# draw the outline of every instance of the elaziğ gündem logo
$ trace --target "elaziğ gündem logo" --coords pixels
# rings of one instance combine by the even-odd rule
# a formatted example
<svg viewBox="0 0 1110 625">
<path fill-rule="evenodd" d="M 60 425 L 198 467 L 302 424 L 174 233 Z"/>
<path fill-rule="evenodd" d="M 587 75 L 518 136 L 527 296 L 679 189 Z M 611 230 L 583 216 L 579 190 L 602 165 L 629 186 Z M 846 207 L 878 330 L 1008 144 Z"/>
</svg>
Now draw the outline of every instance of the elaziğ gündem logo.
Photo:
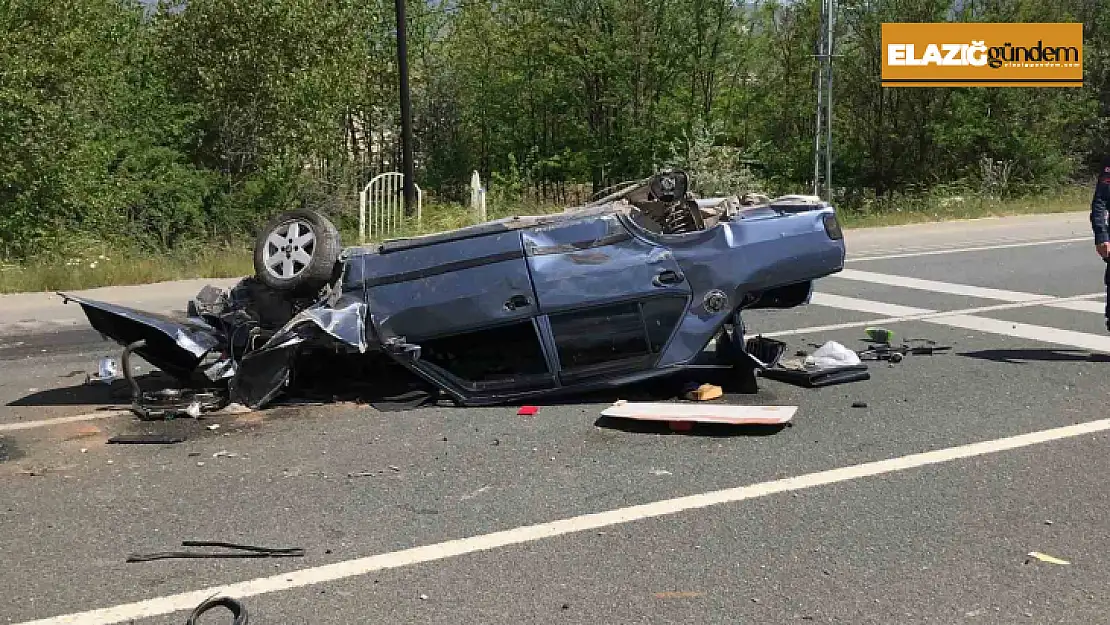
<svg viewBox="0 0 1110 625">
<path fill-rule="evenodd" d="M 1064 23 L 1035 24 L 983 23 L 885 23 L 883 27 L 882 85 L 888 87 L 923 86 L 1082 86 L 1082 24 Z"/>
</svg>

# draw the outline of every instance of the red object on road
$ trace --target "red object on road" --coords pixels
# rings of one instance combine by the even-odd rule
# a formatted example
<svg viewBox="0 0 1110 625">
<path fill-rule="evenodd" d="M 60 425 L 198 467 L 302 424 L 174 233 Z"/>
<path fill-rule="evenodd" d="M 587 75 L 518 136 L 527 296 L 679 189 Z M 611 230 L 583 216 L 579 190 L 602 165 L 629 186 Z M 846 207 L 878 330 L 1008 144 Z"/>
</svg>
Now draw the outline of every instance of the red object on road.
<svg viewBox="0 0 1110 625">
<path fill-rule="evenodd" d="M 539 408 L 535 406 L 522 406 L 518 411 L 517 415 L 525 415 L 527 416 L 534 415 L 539 412 Z"/>
</svg>

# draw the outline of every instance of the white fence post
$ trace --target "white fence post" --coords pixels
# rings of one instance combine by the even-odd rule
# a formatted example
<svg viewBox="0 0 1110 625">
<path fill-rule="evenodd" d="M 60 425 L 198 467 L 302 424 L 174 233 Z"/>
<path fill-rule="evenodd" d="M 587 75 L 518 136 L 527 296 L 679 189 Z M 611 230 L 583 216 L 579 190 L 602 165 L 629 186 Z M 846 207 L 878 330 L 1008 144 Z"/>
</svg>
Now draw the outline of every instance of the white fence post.
<svg viewBox="0 0 1110 625">
<path fill-rule="evenodd" d="M 479 210 L 479 191 L 481 187 L 481 182 L 479 173 L 474 169 L 470 182 L 471 192 L 471 208 L 475 210 Z"/>
<path fill-rule="evenodd" d="M 471 186 L 471 207 L 477 214 L 479 222 L 486 222 L 486 191 L 482 185 L 479 173 L 475 170 L 472 174 L 470 186 Z"/>
<path fill-rule="evenodd" d="M 367 191 L 365 188 L 359 191 L 359 236 L 360 244 L 365 244 L 367 240 L 366 223 L 367 199 Z"/>
</svg>

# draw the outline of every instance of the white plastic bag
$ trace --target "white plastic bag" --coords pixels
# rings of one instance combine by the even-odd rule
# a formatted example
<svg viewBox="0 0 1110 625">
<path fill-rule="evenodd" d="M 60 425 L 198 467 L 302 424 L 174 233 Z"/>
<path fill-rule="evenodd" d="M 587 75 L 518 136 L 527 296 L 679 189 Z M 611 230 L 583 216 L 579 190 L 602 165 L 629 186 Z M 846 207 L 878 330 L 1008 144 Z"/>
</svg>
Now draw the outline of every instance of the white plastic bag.
<svg viewBox="0 0 1110 625">
<path fill-rule="evenodd" d="M 853 351 L 834 341 L 828 341 L 804 360 L 807 367 L 820 370 L 838 367 L 849 366 L 861 364 L 859 356 Z"/>
<path fill-rule="evenodd" d="M 118 365 L 115 360 L 109 357 L 103 357 L 99 360 L 98 367 L 98 377 L 103 380 L 113 380 L 120 376 Z"/>
<path fill-rule="evenodd" d="M 119 368 L 115 360 L 109 357 L 102 357 L 98 362 L 97 372 L 93 374 L 86 374 L 85 384 L 109 384 L 120 377 L 120 373 Z"/>
</svg>

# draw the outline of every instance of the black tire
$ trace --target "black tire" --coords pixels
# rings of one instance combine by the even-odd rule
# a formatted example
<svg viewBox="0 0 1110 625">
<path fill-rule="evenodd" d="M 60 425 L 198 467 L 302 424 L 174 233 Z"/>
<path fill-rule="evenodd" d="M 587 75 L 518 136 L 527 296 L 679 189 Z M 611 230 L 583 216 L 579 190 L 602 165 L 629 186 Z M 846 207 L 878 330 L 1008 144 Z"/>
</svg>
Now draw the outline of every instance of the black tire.
<svg viewBox="0 0 1110 625">
<path fill-rule="evenodd" d="M 254 268 L 257 279 L 271 289 L 284 292 L 303 293 L 318 291 L 331 281 L 335 264 L 342 250 L 342 246 L 338 230 L 333 223 L 320 213 L 307 209 L 297 209 L 284 212 L 272 218 L 264 226 L 256 239 L 254 249 Z M 306 227 L 312 234 L 311 246 L 304 240 Z M 296 223 L 296 232 L 289 227 Z M 275 261 L 281 262 L 280 267 Z"/>
</svg>

